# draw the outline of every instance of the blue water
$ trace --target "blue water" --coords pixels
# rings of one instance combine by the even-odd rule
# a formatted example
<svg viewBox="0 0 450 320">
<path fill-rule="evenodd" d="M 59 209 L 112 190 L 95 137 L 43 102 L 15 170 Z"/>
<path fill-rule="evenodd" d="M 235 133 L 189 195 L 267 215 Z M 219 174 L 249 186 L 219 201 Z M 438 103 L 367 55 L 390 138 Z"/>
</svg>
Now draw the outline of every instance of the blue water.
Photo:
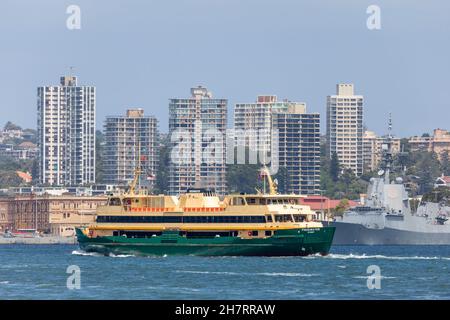
<svg viewBox="0 0 450 320">
<path fill-rule="evenodd" d="M 75 246 L 67 245 L 1 245 L 0 250 L 0 299 L 450 299 L 450 246 L 335 246 L 329 256 L 267 258 L 263 257 L 211 257 L 177 256 L 158 257 L 106 256 L 85 253 Z M 379 266 L 381 272 L 380 289 L 368 289 L 367 268 L 371 265 Z M 66 283 L 69 276 L 66 272 L 69 265 L 77 265 L 80 269 L 80 289 L 68 289 Z"/>
</svg>

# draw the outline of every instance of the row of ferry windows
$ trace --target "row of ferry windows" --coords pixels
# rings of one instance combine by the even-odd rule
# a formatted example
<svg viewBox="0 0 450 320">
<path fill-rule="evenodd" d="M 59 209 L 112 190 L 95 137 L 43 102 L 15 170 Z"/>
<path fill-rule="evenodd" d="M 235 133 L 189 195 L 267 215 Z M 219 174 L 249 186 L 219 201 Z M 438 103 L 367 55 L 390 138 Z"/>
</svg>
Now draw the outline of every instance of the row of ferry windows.
<svg viewBox="0 0 450 320">
<path fill-rule="evenodd" d="M 246 202 L 249 205 L 266 205 L 273 204 L 286 205 L 290 204 L 293 205 L 298 204 L 298 199 L 281 199 L 277 198 L 273 199 L 267 198 L 252 198 L 236 197 L 232 197 L 232 205 L 245 205 Z M 109 201 L 109 205 L 113 206 L 117 206 L 122 205 L 120 198 L 111 198 Z M 152 207 L 158 207 L 162 206 L 163 202 L 161 200 L 158 204 L 152 203 L 148 203 Z M 124 199 L 124 205 L 131 205 L 132 201 L 131 199 Z M 137 198 L 136 201 L 137 203 Z"/>
<path fill-rule="evenodd" d="M 238 237 L 238 231 L 234 231 L 220 232 L 217 231 L 213 232 L 204 231 L 200 232 L 192 232 L 180 231 L 177 235 L 188 238 L 206 238 L 229 237 Z M 139 231 L 123 230 L 118 231 L 113 231 L 113 236 L 120 236 L 130 238 L 147 238 L 158 237 L 162 235 L 162 232 L 148 231 Z M 247 236 L 251 236 L 255 237 L 259 236 L 259 231 L 250 231 Z M 263 232 L 266 237 L 269 237 L 273 235 L 273 231 L 267 230 Z M 171 242 L 178 242 L 174 238 Z"/>
<path fill-rule="evenodd" d="M 97 216 L 97 222 L 102 223 L 261 223 L 272 222 L 272 216 Z M 292 220 L 292 216 L 288 214 L 284 214 L 280 215 L 275 215 L 275 222 L 300 222 L 304 221 L 304 216 L 298 215 L 294 215 L 294 220 Z"/>
<path fill-rule="evenodd" d="M 245 200 L 248 205 L 263 205 L 274 204 L 285 205 L 289 204 L 293 205 L 298 204 L 298 199 L 281 199 L 259 198 L 255 198 L 233 197 L 232 200 L 232 205 L 245 205 Z"/>
</svg>

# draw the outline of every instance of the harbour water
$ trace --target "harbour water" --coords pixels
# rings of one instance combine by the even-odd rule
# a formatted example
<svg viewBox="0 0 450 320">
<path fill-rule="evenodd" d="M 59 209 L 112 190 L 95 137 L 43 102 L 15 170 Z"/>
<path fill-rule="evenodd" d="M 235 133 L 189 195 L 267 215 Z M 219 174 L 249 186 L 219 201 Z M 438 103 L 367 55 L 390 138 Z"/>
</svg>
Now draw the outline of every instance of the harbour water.
<svg viewBox="0 0 450 320">
<path fill-rule="evenodd" d="M 450 246 L 334 246 L 329 256 L 291 257 L 205 257 L 183 256 L 146 257 L 124 256 L 104 256 L 84 252 L 74 245 L 17 245 L 0 245 L 0 299 L 246 299 L 433 299 L 450 299 Z M 80 289 L 67 289 L 67 267 L 77 265 L 80 271 Z M 368 277 L 373 274 L 366 271 L 369 266 L 375 266 L 381 271 L 380 288 L 368 289 Z"/>
</svg>

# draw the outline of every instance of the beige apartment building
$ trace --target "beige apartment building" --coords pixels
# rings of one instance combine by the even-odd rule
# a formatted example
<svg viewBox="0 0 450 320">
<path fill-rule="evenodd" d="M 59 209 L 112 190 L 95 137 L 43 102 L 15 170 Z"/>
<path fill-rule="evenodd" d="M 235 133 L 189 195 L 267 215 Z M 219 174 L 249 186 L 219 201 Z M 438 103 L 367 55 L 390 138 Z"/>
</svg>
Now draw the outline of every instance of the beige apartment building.
<svg viewBox="0 0 450 320">
<path fill-rule="evenodd" d="M 351 169 L 357 177 L 362 174 L 363 170 L 363 104 L 364 100 L 363 96 L 354 94 L 354 88 L 353 84 L 337 84 L 336 94 L 327 97 L 327 152 L 330 159 L 335 152 L 337 154 L 340 165 L 344 168 Z"/>
<path fill-rule="evenodd" d="M 363 164 L 364 172 L 374 171 L 378 169 L 382 158 L 382 148 L 385 137 L 381 136 L 377 136 L 375 132 L 371 131 L 365 131 L 363 138 Z M 393 155 L 400 153 L 400 138 L 392 138 L 391 151 Z"/>
<path fill-rule="evenodd" d="M 224 195 L 226 191 L 226 140 L 227 118 L 227 99 L 214 98 L 211 92 L 205 87 L 199 86 L 191 89 L 191 97 L 170 99 L 169 106 L 169 133 L 171 137 L 170 152 L 171 161 L 169 167 L 169 194 L 174 195 L 186 193 L 189 188 L 200 186 L 213 190 L 220 195 Z"/>
<path fill-rule="evenodd" d="M 424 137 L 414 136 L 409 139 L 409 143 L 411 147 L 411 151 L 427 151 L 436 153 L 439 159 L 440 159 L 443 152 L 449 153 L 450 149 L 450 132 L 446 130 L 437 128 L 433 131 L 433 135 Z"/>
<path fill-rule="evenodd" d="M 128 186 L 133 179 L 135 174 L 135 170 L 139 160 L 142 172 L 141 183 L 152 189 L 155 183 L 158 159 L 158 122 L 156 118 L 152 116 L 145 116 L 143 109 L 138 108 L 136 109 L 128 109 L 125 116 L 108 116 L 105 121 L 104 126 L 105 144 L 104 159 L 104 182 L 107 184 Z"/>
<path fill-rule="evenodd" d="M 0 200 L 0 224 L 3 232 L 5 229 L 16 231 L 20 229 L 35 229 L 42 232 L 60 236 L 73 236 L 75 231 L 75 226 L 85 226 L 90 224 L 95 221 L 95 215 L 97 206 L 106 204 L 107 197 L 103 196 L 90 197 L 86 196 L 36 196 L 18 196 L 6 198 Z"/>
<path fill-rule="evenodd" d="M 51 234 L 63 236 L 71 236 L 75 235 L 75 226 L 86 226 L 95 222 L 95 215 L 97 206 L 106 204 L 107 198 L 103 196 L 101 197 L 86 197 L 68 196 L 66 197 L 54 197 L 49 200 L 49 221 Z"/>
<path fill-rule="evenodd" d="M 0 232 L 4 232 L 6 230 L 10 230 L 12 227 L 13 223 L 11 217 L 12 216 L 8 213 L 10 212 L 9 206 L 10 208 L 10 202 L 8 198 L 0 198 Z"/>
</svg>

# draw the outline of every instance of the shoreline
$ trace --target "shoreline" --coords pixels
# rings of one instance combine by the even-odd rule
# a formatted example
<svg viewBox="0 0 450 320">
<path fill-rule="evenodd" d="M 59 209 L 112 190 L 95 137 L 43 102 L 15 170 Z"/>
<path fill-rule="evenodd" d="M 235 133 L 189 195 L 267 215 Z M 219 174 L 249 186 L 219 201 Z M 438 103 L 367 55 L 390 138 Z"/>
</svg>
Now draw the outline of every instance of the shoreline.
<svg viewBox="0 0 450 320">
<path fill-rule="evenodd" d="M 17 244 L 28 244 L 32 245 L 41 244 L 77 244 L 77 242 L 76 237 L 71 237 L 51 236 L 48 236 L 44 237 L 34 237 L 26 238 L 16 237 L 10 238 L 0 237 L 0 245 Z"/>
</svg>

